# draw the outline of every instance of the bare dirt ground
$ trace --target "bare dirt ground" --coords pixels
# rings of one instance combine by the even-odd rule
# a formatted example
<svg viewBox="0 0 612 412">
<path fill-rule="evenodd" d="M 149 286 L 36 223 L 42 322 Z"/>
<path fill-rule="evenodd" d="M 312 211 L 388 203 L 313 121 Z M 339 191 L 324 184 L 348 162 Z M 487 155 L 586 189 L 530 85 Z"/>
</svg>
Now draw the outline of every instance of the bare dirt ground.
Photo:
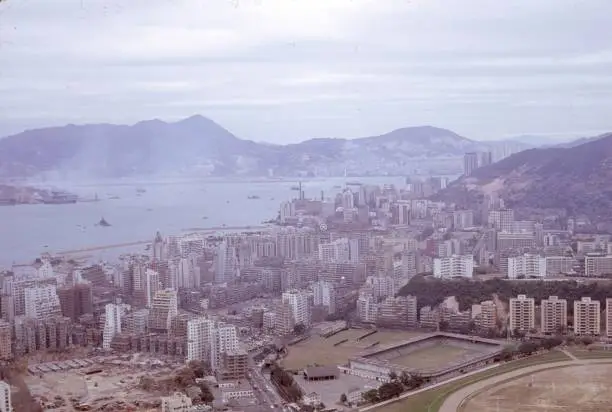
<svg viewBox="0 0 612 412">
<path fill-rule="evenodd" d="M 356 340 L 370 331 L 362 329 L 351 329 L 339 333 L 328 338 L 324 338 L 320 336 L 314 336 L 289 348 L 289 353 L 282 363 L 285 368 L 292 369 L 297 369 L 316 364 L 323 365 L 346 364 L 349 358 L 360 353 L 377 341 L 380 346 L 384 345 L 407 340 L 423 334 L 421 332 L 403 331 L 380 331 L 360 341 Z M 333 344 L 348 339 L 347 341 L 337 346 Z"/>
<path fill-rule="evenodd" d="M 477 395 L 464 404 L 462 410 L 472 412 L 550 411 L 585 412 L 600 412 L 609 410 L 612 406 L 612 394 L 609 383 L 612 378 L 612 365 L 581 365 L 543 371 L 532 374 L 497 385 Z"/>
</svg>

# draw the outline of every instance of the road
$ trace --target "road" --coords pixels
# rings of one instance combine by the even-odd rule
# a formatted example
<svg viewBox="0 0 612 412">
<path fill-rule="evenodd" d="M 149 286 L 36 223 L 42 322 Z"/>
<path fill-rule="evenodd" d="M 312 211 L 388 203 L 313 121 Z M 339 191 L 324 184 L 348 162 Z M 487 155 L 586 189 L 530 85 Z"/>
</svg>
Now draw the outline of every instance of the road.
<svg viewBox="0 0 612 412">
<path fill-rule="evenodd" d="M 56 255 L 71 255 L 103 250 L 121 248 L 151 244 L 153 239 L 145 240 L 130 242 L 116 244 L 96 246 L 79 249 L 57 252 Z M 202 234 L 214 234 L 218 232 L 231 231 L 256 231 L 268 228 L 267 226 L 218 226 L 220 227 L 198 228 L 191 228 L 183 229 L 183 231 L 190 232 L 194 232 Z"/>
<path fill-rule="evenodd" d="M 530 366 L 492 377 L 475 383 L 465 387 L 451 394 L 445 401 L 438 412 L 457 412 L 470 397 L 477 392 L 483 390 L 492 385 L 498 384 L 513 378 L 542 371 L 548 369 L 560 367 L 585 365 L 592 364 L 612 363 L 612 359 L 586 359 L 582 360 L 577 360 L 554 362 Z"/>
<path fill-rule="evenodd" d="M 258 366 L 253 363 L 249 369 L 248 377 L 253 387 L 257 397 L 261 403 L 271 410 L 273 409 L 278 411 L 282 409 L 283 402 L 282 398 L 278 394 L 271 383 L 263 374 Z M 275 403 L 279 407 L 274 407 Z"/>
</svg>

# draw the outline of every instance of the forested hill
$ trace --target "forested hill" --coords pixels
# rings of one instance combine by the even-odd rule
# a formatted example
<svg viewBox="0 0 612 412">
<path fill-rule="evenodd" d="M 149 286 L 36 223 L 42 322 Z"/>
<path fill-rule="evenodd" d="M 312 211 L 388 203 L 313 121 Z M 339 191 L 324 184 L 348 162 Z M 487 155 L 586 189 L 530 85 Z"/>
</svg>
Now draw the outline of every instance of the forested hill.
<svg viewBox="0 0 612 412">
<path fill-rule="evenodd" d="M 573 280 L 563 281 L 509 281 L 501 279 L 493 279 L 485 281 L 477 281 L 464 279 L 452 280 L 443 280 L 428 276 L 416 275 L 410 282 L 400 289 L 398 296 L 412 295 L 417 297 L 418 307 L 431 306 L 438 306 L 447 296 L 455 296 L 460 305 L 460 310 L 470 309 L 472 304 L 477 304 L 485 300 L 490 300 L 495 293 L 503 302 L 508 302 L 510 298 L 523 294 L 534 298 L 537 306 L 542 299 L 554 296 L 568 300 L 568 314 L 573 314 L 573 306 L 572 301 L 579 300 L 583 297 L 590 297 L 595 300 L 599 300 L 604 308 L 606 298 L 612 297 L 612 282 L 599 282 L 579 283 Z"/>
</svg>

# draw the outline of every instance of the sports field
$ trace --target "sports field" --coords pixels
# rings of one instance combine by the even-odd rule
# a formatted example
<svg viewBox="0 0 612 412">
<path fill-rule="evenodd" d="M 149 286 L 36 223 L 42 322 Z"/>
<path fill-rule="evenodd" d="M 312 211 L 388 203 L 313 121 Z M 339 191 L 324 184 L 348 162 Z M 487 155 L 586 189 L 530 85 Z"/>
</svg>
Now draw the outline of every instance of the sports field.
<svg viewBox="0 0 612 412">
<path fill-rule="evenodd" d="M 370 332 L 369 330 L 357 329 L 351 329 L 339 333 L 328 338 L 324 338 L 320 336 L 313 336 L 308 339 L 290 347 L 288 355 L 282 362 L 283 366 L 288 369 L 297 369 L 316 364 L 323 365 L 327 365 L 334 364 L 338 365 L 347 364 L 349 358 L 360 353 L 373 344 L 379 341 L 379 346 L 407 340 L 422 335 L 422 332 L 396 331 L 380 331 L 364 339 L 358 341 L 358 338 Z M 334 347 L 334 344 L 346 339 L 348 340 Z"/>
<path fill-rule="evenodd" d="M 566 355 L 558 351 L 551 351 L 551 352 L 516 361 L 507 363 L 493 369 L 481 372 L 468 377 L 433 388 L 401 400 L 397 402 L 374 409 L 374 412 L 437 412 L 446 399 L 455 392 L 470 385 L 507 372 L 521 369 L 528 366 L 570 360 Z"/>
<path fill-rule="evenodd" d="M 482 352 L 470 349 L 449 345 L 432 345 L 432 346 L 419 349 L 407 354 L 390 360 L 393 363 L 411 368 L 428 370 L 431 369 L 439 369 L 447 365 L 454 363 L 463 358 L 476 356 L 482 354 Z"/>
<path fill-rule="evenodd" d="M 574 411 L 595 412 L 608 411 L 612 402 L 612 392 L 608 383 L 612 380 L 612 369 L 609 365 L 581 365 L 543 371 L 511 380 L 493 387 L 478 394 L 463 405 L 461 412 L 471 412 L 552 411 L 566 412 Z"/>
</svg>

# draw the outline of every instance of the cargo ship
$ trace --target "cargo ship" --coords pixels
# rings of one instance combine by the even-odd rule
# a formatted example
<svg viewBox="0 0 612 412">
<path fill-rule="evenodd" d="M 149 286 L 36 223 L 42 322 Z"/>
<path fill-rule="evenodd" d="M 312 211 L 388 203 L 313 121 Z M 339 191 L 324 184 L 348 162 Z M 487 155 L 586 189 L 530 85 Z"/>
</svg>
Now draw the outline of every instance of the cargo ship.
<svg viewBox="0 0 612 412">
<path fill-rule="evenodd" d="M 0 199 L 0 206 L 13 206 L 17 204 L 17 203 L 16 199 Z"/>
</svg>

